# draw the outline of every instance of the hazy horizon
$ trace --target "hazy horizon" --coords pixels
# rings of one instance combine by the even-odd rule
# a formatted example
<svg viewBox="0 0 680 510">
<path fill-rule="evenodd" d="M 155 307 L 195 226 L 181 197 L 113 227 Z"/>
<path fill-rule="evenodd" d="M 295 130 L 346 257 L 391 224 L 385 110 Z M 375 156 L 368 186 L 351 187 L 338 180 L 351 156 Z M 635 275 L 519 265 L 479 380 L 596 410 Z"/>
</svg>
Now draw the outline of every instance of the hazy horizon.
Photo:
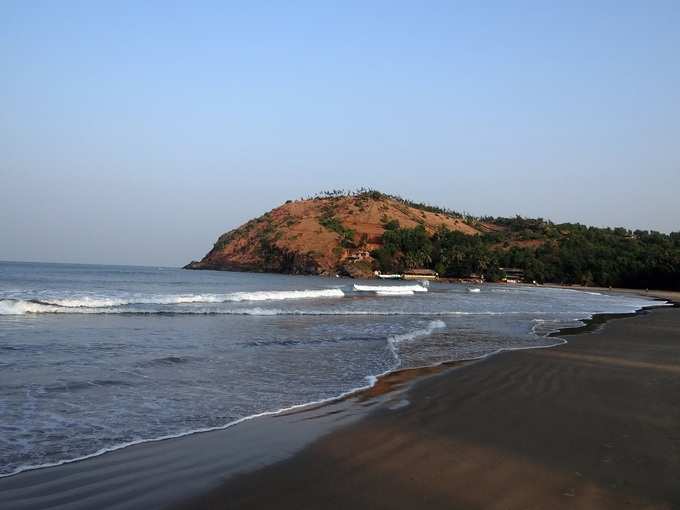
<svg viewBox="0 0 680 510">
<path fill-rule="evenodd" d="M 529 2 L 500 3 L 490 6 L 428 2 L 426 6 L 381 2 L 325 6 L 312 3 L 263 7 L 213 2 L 169 6 L 162 2 L 101 4 L 4 2 L 0 7 L 0 58 L 5 78 L 0 83 L 0 260 L 178 266 L 203 256 L 220 234 L 291 199 L 312 195 L 322 189 L 368 187 L 476 215 L 544 217 L 553 221 L 671 232 L 680 230 L 680 148 L 680 66 L 676 55 L 680 44 L 680 3 L 661 2 L 547 6 Z"/>
</svg>

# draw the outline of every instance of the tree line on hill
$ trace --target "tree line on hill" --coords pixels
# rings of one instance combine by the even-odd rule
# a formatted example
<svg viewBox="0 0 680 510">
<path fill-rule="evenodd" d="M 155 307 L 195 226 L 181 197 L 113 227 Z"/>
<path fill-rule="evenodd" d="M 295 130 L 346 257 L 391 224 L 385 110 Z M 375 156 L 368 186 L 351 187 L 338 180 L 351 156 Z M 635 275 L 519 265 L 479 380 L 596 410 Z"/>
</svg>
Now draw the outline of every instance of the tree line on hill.
<svg viewBox="0 0 680 510">
<path fill-rule="evenodd" d="M 469 235 L 443 228 L 430 235 L 422 226 L 403 228 L 394 220 L 386 223 L 382 247 L 371 252 L 381 272 L 391 273 L 418 267 L 433 269 L 444 277 L 465 277 L 475 274 L 483 275 L 488 281 L 498 281 L 503 275 L 502 266 L 523 269 L 526 281 L 602 286 L 680 290 L 680 231 L 669 234 L 651 231 L 588 227 L 580 224 L 554 224 L 544 219 L 510 218 L 478 218 L 481 224 L 497 227 L 479 235 Z"/>
<path fill-rule="evenodd" d="M 472 223 L 480 220 L 469 213 L 461 212 L 427 203 L 413 201 L 398 195 L 385 193 L 375 189 L 362 187 L 355 190 L 334 189 L 332 190 L 323 190 L 313 195 L 306 197 L 301 197 L 300 200 L 320 200 L 337 199 L 351 197 L 359 199 L 369 199 L 373 200 L 388 199 L 419 210 L 440 214 L 460 219 Z M 287 203 L 293 202 L 290 199 Z"/>
</svg>

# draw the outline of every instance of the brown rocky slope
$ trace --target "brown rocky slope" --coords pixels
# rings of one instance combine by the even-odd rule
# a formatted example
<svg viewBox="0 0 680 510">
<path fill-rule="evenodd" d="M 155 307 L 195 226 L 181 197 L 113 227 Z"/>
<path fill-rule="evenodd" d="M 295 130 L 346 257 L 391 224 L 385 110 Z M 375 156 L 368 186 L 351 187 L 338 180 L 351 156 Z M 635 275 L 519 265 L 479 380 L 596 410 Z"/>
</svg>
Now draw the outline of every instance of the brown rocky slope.
<svg viewBox="0 0 680 510">
<path fill-rule="evenodd" d="M 200 261 L 187 264 L 186 269 L 206 269 L 328 275 L 341 274 L 358 277 L 372 275 L 373 262 L 369 252 L 382 246 L 382 237 L 387 221 L 396 220 L 403 227 L 411 228 L 421 224 L 431 234 L 441 227 L 475 236 L 484 229 L 484 225 L 472 226 L 456 214 L 422 208 L 389 196 L 377 193 L 364 193 L 351 196 L 329 196 L 288 202 L 241 226 L 220 236 L 211 251 Z"/>
</svg>

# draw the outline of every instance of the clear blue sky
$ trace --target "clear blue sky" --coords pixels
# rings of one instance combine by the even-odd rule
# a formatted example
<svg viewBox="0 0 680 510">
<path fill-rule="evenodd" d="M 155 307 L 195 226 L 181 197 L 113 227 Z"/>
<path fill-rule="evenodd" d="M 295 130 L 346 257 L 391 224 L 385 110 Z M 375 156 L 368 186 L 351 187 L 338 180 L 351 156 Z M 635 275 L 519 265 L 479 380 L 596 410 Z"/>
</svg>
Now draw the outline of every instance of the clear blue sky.
<svg viewBox="0 0 680 510">
<path fill-rule="evenodd" d="M 561 221 L 672 231 L 680 228 L 680 1 L 550 2 L 181 2 L 37 2 L 4 0 L 0 10 L 0 259 L 176 265 L 201 257 L 221 233 L 287 200 L 324 189 L 370 187 L 476 214 L 541 216 Z"/>
</svg>

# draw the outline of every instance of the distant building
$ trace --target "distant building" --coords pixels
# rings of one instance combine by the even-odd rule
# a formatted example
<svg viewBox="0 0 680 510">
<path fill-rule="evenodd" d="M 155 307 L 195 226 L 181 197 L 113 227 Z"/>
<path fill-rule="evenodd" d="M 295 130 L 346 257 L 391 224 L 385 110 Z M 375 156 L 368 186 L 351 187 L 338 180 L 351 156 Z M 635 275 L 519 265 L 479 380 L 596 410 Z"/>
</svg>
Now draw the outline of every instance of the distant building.
<svg viewBox="0 0 680 510">
<path fill-rule="evenodd" d="M 438 279 L 439 276 L 437 272 L 429 269 L 411 269 L 405 271 L 402 277 L 405 280 L 431 280 Z"/>
<path fill-rule="evenodd" d="M 523 281 L 525 276 L 524 270 L 517 268 L 506 268 L 500 267 L 499 269 L 503 274 L 501 281 L 508 283 L 519 283 Z"/>
</svg>

